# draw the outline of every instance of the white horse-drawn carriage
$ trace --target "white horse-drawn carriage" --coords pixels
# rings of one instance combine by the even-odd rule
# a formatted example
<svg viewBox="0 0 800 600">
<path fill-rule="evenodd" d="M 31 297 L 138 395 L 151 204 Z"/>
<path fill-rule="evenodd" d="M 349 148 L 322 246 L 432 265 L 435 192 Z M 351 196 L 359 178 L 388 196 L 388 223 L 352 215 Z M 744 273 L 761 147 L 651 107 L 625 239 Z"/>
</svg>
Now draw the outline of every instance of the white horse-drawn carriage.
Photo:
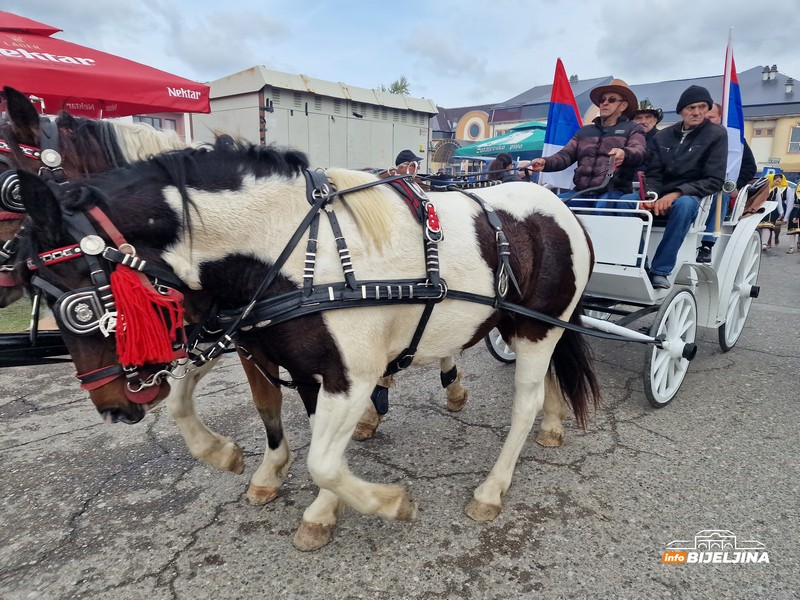
<svg viewBox="0 0 800 600">
<path fill-rule="evenodd" d="M 654 407 L 663 407 L 676 396 L 696 351 L 695 343 L 697 326 L 717 329 L 721 350 L 728 351 L 735 345 L 742 333 L 753 300 L 759 293 L 757 281 L 761 255 L 761 246 L 756 229 L 760 217 L 745 212 L 748 196 L 759 184 L 742 189 L 726 219 L 717 218 L 716 241 L 710 264 L 696 262 L 697 249 L 705 232 L 707 217 L 715 204 L 713 195 L 703 198 L 701 209 L 680 248 L 670 290 L 653 289 L 645 269 L 647 258 L 651 259 L 664 233 L 663 223 L 654 219 L 652 213 L 640 207 L 626 208 L 627 200 L 615 208 L 572 208 L 591 235 L 595 253 L 594 271 L 582 298 L 587 313 L 581 320 L 586 327 L 616 335 L 628 340 L 647 343 L 643 374 L 645 396 Z M 507 363 L 514 360 L 513 352 L 495 329 L 487 338 L 487 346 L 497 359 Z M 631 324 L 655 312 L 655 317 L 648 334 L 629 328 Z M 775 208 L 769 202 L 765 207 L 766 213 Z"/>
</svg>

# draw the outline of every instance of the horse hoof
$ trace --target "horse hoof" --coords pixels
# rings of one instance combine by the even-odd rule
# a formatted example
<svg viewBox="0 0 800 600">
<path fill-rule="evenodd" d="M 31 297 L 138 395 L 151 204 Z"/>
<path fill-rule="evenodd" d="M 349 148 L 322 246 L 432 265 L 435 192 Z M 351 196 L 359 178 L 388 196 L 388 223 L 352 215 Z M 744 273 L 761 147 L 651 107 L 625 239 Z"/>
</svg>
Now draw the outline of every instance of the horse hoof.
<svg viewBox="0 0 800 600">
<path fill-rule="evenodd" d="M 448 397 L 446 407 L 448 411 L 453 412 L 457 412 L 461 411 L 466 403 L 468 395 L 468 392 L 465 390 L 463 394 L 457 397 L 452 398 Z"/>
<path fill-rule="evenodd" d="M 296 549 L 304 552 L 317 550 L 328 544 L 332 539 L 334 525 L 329 525 L 302 521 L 294 536 L 293 543 Z"/>
<path fill-rule="evenodd" d="M 466 508 L 466 514 L 475 521 L 482 522 L 492 521 L 497 518 L 501 511 L 501 505 L 490 505 L 473 499 Z"/>
<path fill-rule="evenodd" d="M 412 500 L 410 496 L 406 494 L 403 498 L 397 511 L 396 520 L 401 521 L 411 521 L 415 519 L 417 515 L 417 504 Z"/>
<path fill-rule="evenodd" d="M 242 449 L 232 440 L 226 440 L 218 447 L 206 456 L 201 458 L 210 465 L 220 470 L 227 471 L 237 474 L 242 474 L 245 469 L 245 463 Z"/>
<path fill-rule="evenodd" d="M 549 448 L 561 447 L 563 443 L 563 433 L 548 431 L 541 431 L 536 435 L 535 441 L 538 445 Z"/>
<path fill-rule="evenodd" d="M 356 441 L 363 441 L 371 439 L 376 435 L 377 425 L 370 424 L 366 423 L 358 423 L 354 432 L 351 438 Z"/>
<path fill-rule="evenodd" d="M 277 488 L 273 488 L 260 486 L 251 485 L 248 487 L 246 495 L 249 502 L 254 505 L 263 505 L 269 503 L 277 497 L 279 492 Z"/>
</svg>

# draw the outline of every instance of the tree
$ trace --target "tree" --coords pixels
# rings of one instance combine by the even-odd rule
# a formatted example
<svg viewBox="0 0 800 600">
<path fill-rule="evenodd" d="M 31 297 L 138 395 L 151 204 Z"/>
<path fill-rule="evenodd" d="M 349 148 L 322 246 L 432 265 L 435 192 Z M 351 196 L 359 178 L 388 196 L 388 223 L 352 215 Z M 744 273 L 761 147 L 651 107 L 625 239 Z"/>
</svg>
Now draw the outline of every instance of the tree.
<svg viewBox="0 0 800 600">
<path fill-rule="evenodd" d="M 410 91 L 410 84 L 406 77 L 403 74 L 400 78 L 394 81 L 388 86 L 380 83 L 379 91 L 402 95 L 409 95 Z"/>
</svg>

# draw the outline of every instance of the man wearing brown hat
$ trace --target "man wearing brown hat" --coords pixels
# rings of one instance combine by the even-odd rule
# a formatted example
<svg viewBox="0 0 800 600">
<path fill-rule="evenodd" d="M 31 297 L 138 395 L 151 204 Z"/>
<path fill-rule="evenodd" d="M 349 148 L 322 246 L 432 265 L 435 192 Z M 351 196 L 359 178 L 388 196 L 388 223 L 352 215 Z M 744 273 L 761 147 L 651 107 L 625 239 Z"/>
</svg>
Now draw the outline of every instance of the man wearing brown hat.
<svg viewBox="0 0 800 600">
<path fill-rule="evenodd" d="M 530 166 L 531 170 L 549 172 L 562 170 L 577 162 L 577 166 L 573 177 L 574 189 L 578 191 L 596 187 L 602 184 L 609 169 L 609 160 L 613 159 L 616 170 L 607 192 L 588 194 L 584 197 L 605 198 L 617 198 L 623 194 L 631 192 L 635 169 L 646 160 L 646 145 L 643 128 L 631 120 L 638 105 L 635 94 L 623 80 L 615 79 L 610 84 L 597 87 L 591 90 L 590 97 L 601 113 L 591 123 L 580 128 L 572 138 L 559 152 L 547 157 L 535 159 Z"/>
</svg>

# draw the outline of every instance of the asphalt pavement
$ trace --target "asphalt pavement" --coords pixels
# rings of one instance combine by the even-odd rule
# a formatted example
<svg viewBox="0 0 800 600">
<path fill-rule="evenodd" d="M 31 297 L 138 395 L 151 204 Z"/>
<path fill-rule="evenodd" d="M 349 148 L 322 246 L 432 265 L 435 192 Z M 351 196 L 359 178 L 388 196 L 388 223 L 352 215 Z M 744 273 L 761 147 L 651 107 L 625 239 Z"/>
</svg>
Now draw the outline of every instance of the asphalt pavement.
<svg viewBox="0 0 800 600">
<path fill-rule="evenodd" d="M 796 598 L 800 587 L 800 518 L 798 514 L 800 254 L 787 255 L 785 243 L 762 257 L 760 298 L 754 302 L 745 331 L 733 351 L 722 353 L 715 330 L 699 330 L 699 350 L 676 400 L 663 409 L 651 409 L 642 390 L 643 346 L 593 339 L 604 401 L 584 433 L 568 423 L 563 448 L 547 449 L 527 441 L 500 516 L 491 523 L 475 523 L 463 510 L 496 458 L 509 425 L 514 367 L 496 362 L 481 344 L 465 352 L 458 362 L 471 395 L 462 413 L 447 413 L 435 366 L 412 369 L 398 376 L 389 414 L 374 440 L 349 445 L 350 469 L 368 480 L 409 484 L 420 509 L 415 522 L 391 522 L 346 511 L 331 543 L 315 553 L 300 553 L 292 545 L 293 532 L 316 492 L 304 465 L 310 433 L 298 396 L 286 392 L 285 427 L 297 459 L 278 498 L 266 506 L 250 506 L 244 494 L 248 478 L 259 464 L 265 438 L 238 361 L 230 356 L 199 386 L 199 413 L 214 430 L 234 438 L 246 451 L 246 475 L 219 472 L 191 458 L 165 409 L 158 408 L 137 426 L 103 425 L 67 364 L 0 369 L 0 599 L 75 599 L 428 598 L 687 598 Z M 732 532 L 738 547 L 759 547 L 757 564 L 666 564 L 661 561 L 671 541 L 692 542 L 712 531 Z"/>
</svg>

